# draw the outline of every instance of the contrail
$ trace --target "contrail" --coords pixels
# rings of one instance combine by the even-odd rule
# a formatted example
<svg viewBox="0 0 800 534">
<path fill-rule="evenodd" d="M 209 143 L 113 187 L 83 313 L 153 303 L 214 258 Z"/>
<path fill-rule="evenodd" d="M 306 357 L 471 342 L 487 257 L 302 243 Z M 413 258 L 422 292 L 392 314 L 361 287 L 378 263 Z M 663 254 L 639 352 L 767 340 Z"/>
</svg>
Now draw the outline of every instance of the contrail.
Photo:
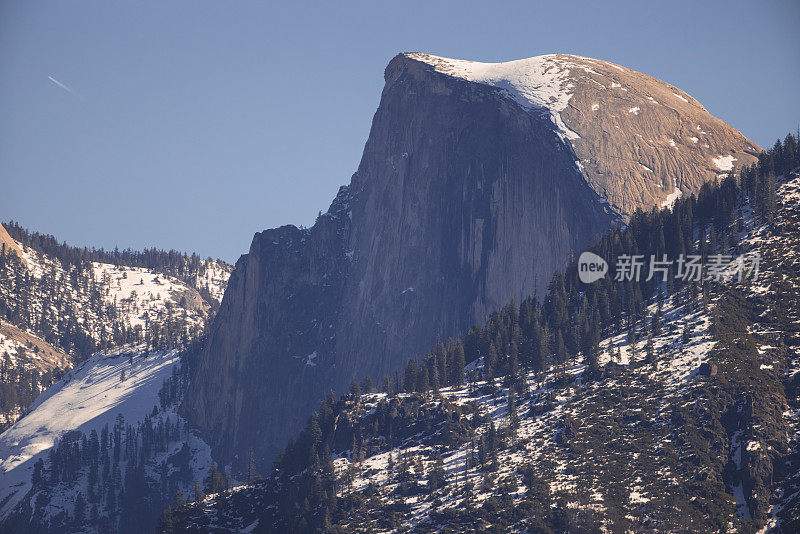
<svg viewBox="0 0 800 534">
<path fill-rule="evenodd" d="M 83 97 L 79 94 L 66 85 L 60 82 L 51 76 L 48 75 L 48 79 L 58 86 L 60 87 L 81 100 L 83 100 Z"/>
</svg>

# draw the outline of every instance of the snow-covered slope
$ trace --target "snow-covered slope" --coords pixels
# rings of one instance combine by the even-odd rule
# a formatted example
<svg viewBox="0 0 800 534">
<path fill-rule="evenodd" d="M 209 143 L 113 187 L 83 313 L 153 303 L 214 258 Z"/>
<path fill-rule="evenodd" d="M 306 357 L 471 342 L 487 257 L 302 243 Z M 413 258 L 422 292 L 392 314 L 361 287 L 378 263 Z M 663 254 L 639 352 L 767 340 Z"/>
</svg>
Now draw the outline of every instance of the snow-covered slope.
<svg viewBox="0 0 800 534">
<path fill-rule="evenodd" d="M 73 268 L 65 268 L 58 260 L 29 248 L 23 248 L 24 258 L 31 274 L 36 280 L 41 281 L 49 275 L 64 298 L 70 300 L 75 310 L 76 317 L 96 340 L 102 338 L 102 322 L 95 318 L 97 305 L 91 301 L 95 290 L 102 299 L 101 308 L 112 309 L 115 318 L 128 327 L 144 329 L 146 323 L 153 323 L 164 320 L 168 314 L 186 311 L 185 317 L 188 328 L 201 326 L 206 319 L 210 306 L 197 291 L 200 287 L 207 288 L 214 298 L 221 298 L 230 271 L 213 262 L 202 278 L 198 277 L 196 286 L 174 277 L 147 268 L 93 262 L 91 271 L 83 274 L 87 276 L 86 282 L 76 284 L 70 279 Z M 34 293 L 34 312 L 45 313 L 46 295 Z M 52 320 L 69 319 L 56 315 Z"/>
<path fill-rule="evenodd" d="M 72 366 L 72 358 L 35 335 L 26 332 L 9 323 L 1 323 L 0 328 L 0 382 L 5 384 L 5 392 L 0 398 L 0 432 L 19 418 L 26 406 L 56 378 Z M 13 393 L 9 393 L 9 388 L 13 388 Z"/>
<path fill-rule="evenodd" d="M 99 434 L 104 427 L 113 428 L 120 413 L 126 423 L 136 426 L 159 405 L 158 393 L 180 362 L 177 350 L 142 355 L 141 348 L 126 348 L 96 354 L 71 371 L 41 395 L 30 408 L 25 416 L 0 436 L 0 519 L 4 519 L 31 489 L 31 480 L 36 460 L 46 457 L 51 448 L 67 435 L 78 431 L 88 436 L 94 430 Z M 168 452 L 174 454 L 186 441 L 190 444 L 196 475 L 200 480 L 211 464 L 209 449 L 200 439 L 188 434 L 185 440 L 172 444 Z M 76 488 L 61 488 L 56 509 L 50 506 L 49 513 L 55 516 L 62 510 L 71 515 L 76 493 L 81 489 L 80 485 Z M 181 424 L 181 419 L 172 410 L 166 410 L 157 414 L 160 421 L 171 420 L 171 424 Z"/>
<path fill-rule="evenodd" d="M 175 307 L 186 310 L 189 326 L 199 326 L 205 320 L 209 306 L 199 295 L 183 281 L 144 268 L 130 267 L 94 262 L 93 266 L 94 278 L 100 282 L 106 306 L 113 306 L 121 316 L 124 322 L 132 327 L 145 328 L 146 323 L 162 321 L 169 313 L 169 308 Z"/>
<path fill-rule="evenodd" d="M 203 289 L 207 290 L 211 297 L 219 303 L 222 300 L 229 276 L 232 270 L 232 266 L 219 260 L 206 260 L 205 265 L 205 270 L 194 278 L 193 287 L 197 289 Z"/>
<path fill-rule="evenodd" d="M 77 260 L 85 253 L 67 247 L 50 255 L 11 239 L 3 228 L 5 235 L 19 253 L 0 257 L 0 321 L 18 334 L 14 337 L 7 331 L 0 332 L 0 364 L 5 382 L 13 384 L 13 393 L 0 390 L 0 420 L 13 422 L 39 392 L 53 381 L 47 374 L 57 368 L 56 379 L 66 369 L 95 351 L 125 344 L 147 341 L 153 349 L 171 347 L 197 337 L 221 300 L 232 267 L 218 260 L 200 260 L 196 256 L 164 255 L 173 263 L 163 264 L 165 260 L 153 253 L 158 269 Z"/>
</svg>

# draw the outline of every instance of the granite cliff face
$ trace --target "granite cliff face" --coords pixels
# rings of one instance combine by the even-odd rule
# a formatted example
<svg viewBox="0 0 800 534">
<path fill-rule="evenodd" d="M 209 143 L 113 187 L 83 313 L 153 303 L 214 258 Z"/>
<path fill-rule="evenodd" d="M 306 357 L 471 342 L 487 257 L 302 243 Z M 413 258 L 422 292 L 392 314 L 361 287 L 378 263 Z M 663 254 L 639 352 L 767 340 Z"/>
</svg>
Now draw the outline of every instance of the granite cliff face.
<svg viewBox="0 0 800 534">
<path fill-rule="evenodd" d="M 734 164 L 750 163 L 758 147 L 704 110 L 695 100 L 668 84 L 609 63 L 572 56 L 547 56 L 500 64 L 484 64 L 439 58 L 423 54 L 400 54 L 391 61 L 385 72 L 386 84 L 357 173 L 310 230 L 287 226 L 256 234 L 249 252 L 237 262 L 182 409 L 209 441 L 218 460 L 240 471 L 251 449 L 264 467 L 304 422 L 328 390 L 340 391 L 368 373 L 377 379 L 400 368 L 408 358 L 423 354 L 436 339 L 457 335 L 506 302 L 536 293 L 542 295 L 554 270 L 563 266 L 571 253 L 639 207 L 650 209 L 696 189 Z"/>
</svg>

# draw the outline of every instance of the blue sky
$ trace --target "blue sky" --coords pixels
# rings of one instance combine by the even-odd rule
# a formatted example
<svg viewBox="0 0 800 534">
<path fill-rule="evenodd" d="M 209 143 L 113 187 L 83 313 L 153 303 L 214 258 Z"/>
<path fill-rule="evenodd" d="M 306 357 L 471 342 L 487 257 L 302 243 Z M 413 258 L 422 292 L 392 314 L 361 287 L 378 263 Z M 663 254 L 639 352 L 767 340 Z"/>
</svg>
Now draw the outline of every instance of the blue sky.
<svg viewBox="0 0 800 534">
<path fill-rule="evenodd" d="M 0 9 L 0 220 L 12 220 L 75 245 L 173 248 L 233 260 L 248 249 L 253 232 L 284 224 L 310 225 L 356 169 L 383 84 L 383 68 L 398 51 L 421 51 L 463 59 L 502 61 L 558 52 L 573 53 L 613 61 L 672 83 L 693 95 L 710 111 L 765 148 L 800 125 L 800 2 L 545 2 L 280 2 L 34 2 L 5 0 Z"/>
</svg>

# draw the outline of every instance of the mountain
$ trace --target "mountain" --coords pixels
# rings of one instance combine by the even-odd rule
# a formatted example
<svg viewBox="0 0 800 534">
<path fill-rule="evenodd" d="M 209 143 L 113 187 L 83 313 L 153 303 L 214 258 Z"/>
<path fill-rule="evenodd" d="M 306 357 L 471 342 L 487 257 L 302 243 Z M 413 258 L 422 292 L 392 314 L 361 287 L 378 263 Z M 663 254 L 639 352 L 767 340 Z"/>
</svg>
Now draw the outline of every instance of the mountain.
<svg viewBox="0 0 800 534">
<path fill-rule="evenodd" d="M 178 489 L 189 494 L 213 465 L 209 448 L 176 412 L 189 376 L 188 356 L 193 353 L 221 300 L 232 266 L 220 260 L 155 249 L 141 251 L 76 248 L 59 242 L 52 236 L 29 231 L 12 222 L 0 227 L 0 378 L 0 498 L 0 532 L 94 532 L 154 530 L 158 513 L 170 502 Z M 150 488 L 152 478 L 160 482 Z"/>
<path fill-rule="evenodd" d="M 571 254 L 586 247 L 593 237 L 632 217 L 638 208 L 647 211 L 698 191 L 702 184 L 756 160 L 757 146 L 707 112 L 694 98 L 666 83 L 608 62 L 568 55 L 550 55 L 496 65 L 440 58 L 426 54 L 399 54 L 386 66 L 385 84 L 357 172 L 311 229 L 288 226 L 256 233 L 248 253 L 237 262 L 181 412 L 206 435 L 218 461 L 241 473 L 252 450 L 263 469 L 301 426 L 327 390 L 344 391 L 350 382 L 369 374 L 377 381 L 398 371 L 410 357 L 423 354 L 436 340 L 460 335 L 511 299 L 544 294 L 553 272 L 565 266 Z"/>
<path fill-rule="evenodd" d="M 11 222 L 0 231 L 3 246 L 0 252 L 0 429 L 4 429 L 18 419 L 39 393 L 56 380 L 67 370 L 99 350 L 145 341 L 150 349 L 165 349 L 197 338 L 218 306 L 232 267 L 225 262 L 177 253 L 152 250 L 142 252 L 90 250 L 71 247 L 50 236 L 30 232 Z"/>
<path fill-rule="evenodd" d="M 168 392 L 183 379 L 179 350 L 147 352 L 144 346 L 128 346 L 94 354 L 70 371 L 38 397 L 25 416 L 0 436 L 0 532 L 140 532 L 153 530 L 158 512 L 170 503 L 177 490 L 190 494 L 194 483 L 203 479 L 212 464 L 209 448 L 174 411 L 176 407 Z"/>
<path fill-rule="evenodd" d="M 423 360 L 407 364 L 402 380 L 380 392 L 356 387 L 338 399 L 329 396 L 282 452 L 267 480 L 236 487 L 166 511 L 162 516 L 160 532 L 465 532 L 797 532 L 800 527 L 800 176 L 800 149 L 792 135 L 739 176 L 702 189 L 696 197 L 678 199 L 672 209 L 633 216 L 627 228 L 611 230 L 590 249 L 610 262 L 610 274 L 591 284 L 581 283 L 576 261 L 555 276 L 545 299 L 506 304 L 481 327 L 471 329 L 463 341 L 464 372 L 451 374 L 461 344 L 433 348 Z M 697 281 L 683 275 L 675 259 L 668 265 L 666 279 L 613 277 L 633 254 L 659 258 L 694 254 L 704 266 Z"/>
</svg>

